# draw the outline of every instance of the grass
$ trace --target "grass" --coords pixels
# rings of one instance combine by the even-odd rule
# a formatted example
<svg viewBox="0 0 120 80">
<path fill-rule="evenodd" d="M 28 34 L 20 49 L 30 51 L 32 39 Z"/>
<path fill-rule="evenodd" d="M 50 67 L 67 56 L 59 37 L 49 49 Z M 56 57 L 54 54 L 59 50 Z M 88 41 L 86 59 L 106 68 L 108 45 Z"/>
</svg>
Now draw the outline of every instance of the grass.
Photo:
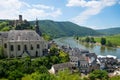
<svg viewBox="0 0 120 80">
<path fill-rule="evenodd" d="M 119 46 L 120 46 L 120 34 L 118 35 L 106 36 L 103 37 L 106 38 L 107 43 L 109 41 L 113 44 Z M 96 37 L 94 38 L 96 42 L 100 43 L 101 39 L 101 37 Z"/>
</svg>

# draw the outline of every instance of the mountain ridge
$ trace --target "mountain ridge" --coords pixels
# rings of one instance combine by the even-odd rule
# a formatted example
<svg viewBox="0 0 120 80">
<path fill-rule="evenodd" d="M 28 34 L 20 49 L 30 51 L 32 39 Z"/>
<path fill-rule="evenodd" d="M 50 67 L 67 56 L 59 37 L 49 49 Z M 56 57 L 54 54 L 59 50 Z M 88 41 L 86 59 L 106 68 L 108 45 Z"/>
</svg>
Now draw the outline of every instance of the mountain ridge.
<svg viewBox="0 0 120 80">
<path fill-rule="evenodd" d="M 120 27 L 114 27 L 116 28 L 111 28 L 103 29 L 95 30 L 98 32 L 103 33 L 107 35 L 109 35 L 120 34 Z"/>
<path fill-rule="evenodd" d="M 91 36 L 100 35 L 100 33 L 99 33 L 94 30 L 93 29 L 82 26 L 80 26 L 74 23 L 67 21 L 59 21 L 45 20 L 39 20 L 39 25 L 42 32 L 48 34 L 53 37 L 55 38 L 59 37 L 74 36 Z M 31 25 L 34 25 L 35 21 L 29 21 Z"/>
</svg>

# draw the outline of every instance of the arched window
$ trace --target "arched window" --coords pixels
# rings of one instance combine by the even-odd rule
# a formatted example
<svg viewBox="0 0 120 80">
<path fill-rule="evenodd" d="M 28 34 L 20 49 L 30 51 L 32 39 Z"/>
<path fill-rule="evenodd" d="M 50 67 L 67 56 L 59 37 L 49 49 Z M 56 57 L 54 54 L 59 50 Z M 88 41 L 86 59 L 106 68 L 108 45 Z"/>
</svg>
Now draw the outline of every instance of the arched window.
<svg viewBox="0 0 120 80">
<path fill-rule="evenodd" d="M 38 57 L 38 51 L 36 51 L 36 57 Z"/>
<path fill-rule="evenodd" d="M 12 51 L 14 51 L 14 46 L 12 44 L 10 47 L 11 52 Z"/>
<path fill-rule="evenodd" d="M 7 44 L 5 42 L 4 47 L 5 48 L 7 48 Z"/>
<path fill-rule="evenodd" d="M 18 50 L 19 52 L 21 48 L 19 44 L 18 46 Z"/>
<path fill-rule="evenodd" d="M 33 50 L 33 46 L 31 44 L 31 50 Z"/>
<path fill-rule="evenodd" d="M 27 45 L 24 45 L 24 50 L 27 50 Z"/>
<path fill-rule="evenodd" d="M 37 49 L 41 48 L 40 47 L 38 43 L 37 45 Z"/>
</svg>

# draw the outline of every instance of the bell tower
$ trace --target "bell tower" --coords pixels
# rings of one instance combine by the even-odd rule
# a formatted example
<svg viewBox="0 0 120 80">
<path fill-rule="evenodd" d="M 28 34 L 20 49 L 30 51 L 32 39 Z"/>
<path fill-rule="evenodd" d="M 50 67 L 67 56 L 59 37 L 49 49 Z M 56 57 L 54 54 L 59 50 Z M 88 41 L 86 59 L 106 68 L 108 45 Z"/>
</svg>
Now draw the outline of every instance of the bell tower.
<svg viewBox="0 0 120 80">
<path fill-rule="evenodd" d="M 38 19 L 36 17 L 35 28 L 36 33 L 40 34 L 38 35 L 41 36 L 42 36 L 42 32 L 40 30 L 38 23 Z"/>
</svg>

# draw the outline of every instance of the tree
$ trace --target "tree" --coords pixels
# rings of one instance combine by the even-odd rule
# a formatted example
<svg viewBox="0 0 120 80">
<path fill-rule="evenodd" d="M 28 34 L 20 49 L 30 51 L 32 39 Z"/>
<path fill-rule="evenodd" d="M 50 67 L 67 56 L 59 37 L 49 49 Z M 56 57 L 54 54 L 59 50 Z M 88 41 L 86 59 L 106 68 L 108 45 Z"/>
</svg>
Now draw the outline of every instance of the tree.
<svg viewBox="0 0 120 80">
<path fill-rule="evenodd" d="M 69 55 L 61 50 L 59 53 L 60 62 L 64 63 L 62 62 L 68 62 L 69 60 Z"/>
<path fill-rule="evenodd" d="M 80 37 L 76 36 L 76 40 L 79 40 L 79 38 Z"/>
<path fill-rule="evenodd" d="M 9 28 L 11 27 L 7 26 L 2 29 L 0 30 L 3 31 L 9 31 L 11 29 Z"/>
<path fill-rule="evenodd" d="M 107 46 L 112 47 L 113 47 L 113 44 L 109 41 L 108 40 Z"/>
<path fill-rule="evenodd" d="M 3 47 L 0 46 L 0 59 L 4 58 Z"/>
<path fill-rule="evenodd" d="M 56 75 L 56 77 L 57 75 L 56 80 L 82 80 L 79 78 L 81 78 L 78 72 L 77 74 L 75 73 L 71 74 L 71 72 L 67 69 L 63 71 L 59 71 Z"/>
<path fill-rule="evenodd" d="M 48 41 L 52 40 L 51 36 L 49 36 L 49 35 L 44 33 L 43 35 L 42 35 L 44 39 Z"/>
<path fill-rule="evenodd" d="M 42 73 L 43 74 L 36 72 L 34 74 L 33 72 L 30 76 L 30 79 L 33 80 L 56 80 L 54 75 L 50 74 Z"/>
<path fill-rule="evenodd" d="M 98 79 L 103 80 L 108 79 L 108 73 L 106 71 L 102 70 L 96 70 L 92 72 L 89 74 L 89 76 L 90 80 L 97 80 Z"/>
<path fill-rule="evenodd" d="M 21 71 L 15 70 L 16 71 L 9 72 L 9 75 L 8 79 L 11 80 L 21 80 L 22 76 L 23 78 L 23 73 Z"/>
<path fill-rule="evenodd" d="M 49 73 L 46 67 L 45 66 L 41 66 L 35 71 L 37 71 L 42 74 L 44 73 L 48 74 Z"/>
<path fill-rule="evenodd" d="M 30 57 L 26 57 L 23 64 L 22 63 L 22 67 L 23 71 L 22 69 L 23 73 L 25 73 L 29 74 L 33 72 L 33 68 L 32 70 L 33 67 L 31 67 L 31 58 Z"/>
<path fill-rule="evenodd" d="M 94 37 L 91 37 L 90 40 L 91 43 L 96 43 L 96 40 L 95 42 Z"/>
<path fill-rule="evenodd" d="M 120 76 L 114 76 L 109 79 L 110 80 L 119 80 L 120 78 Z"/>
<path fill-rule="evenodd" d="M 53 64 L 56 64 L 60 62 L 59 59 L 59 57 L 55 56 L 51 56 L 50 59 Z"/>
<path fill-rule="evenodd" d="M 90 38 L 88 37 L 86 37 L 85 40 L 85 42 L 89 43 L 90 42 Z"/>
<path fill-rule="evenodd" d="M 105 45 L 106 43 L 106 38 L 103 38 L 102 36 L 101 41 L 101 45 Z"/>
<path fill-rule="evenodd" d="M 59 49 L 54 45 L 50 48 L 50 54 L 54 54 L 53 55 L 58 53 Z"/>
</svg>

